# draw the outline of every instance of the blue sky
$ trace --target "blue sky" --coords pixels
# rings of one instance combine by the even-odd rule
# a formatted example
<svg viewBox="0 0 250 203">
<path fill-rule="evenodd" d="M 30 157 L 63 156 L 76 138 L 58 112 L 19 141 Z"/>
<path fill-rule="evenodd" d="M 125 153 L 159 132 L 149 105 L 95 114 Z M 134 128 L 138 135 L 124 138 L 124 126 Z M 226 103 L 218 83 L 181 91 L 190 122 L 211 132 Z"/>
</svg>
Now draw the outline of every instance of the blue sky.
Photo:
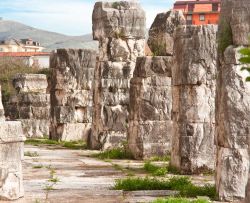
<svg viewBox="0 0 250 203">
<path fill-rule="evenodd" d="M 3 17 L 5 19 L 18 21 L 31 26 L 38 28 L 61 33 L 71 35 L 80 35 L 84 34 L 91 33 L 91 28 L 92 24 L 91 20 L 92 12 L 93 7 L 96 0 L 0 0 L 0 17 Z M 149 28 L 157 13 L 166 11 L 172 7 L 174 0 L 140 0 L 141 3 L 147 15 L 147 26 Z"/>
</svg>

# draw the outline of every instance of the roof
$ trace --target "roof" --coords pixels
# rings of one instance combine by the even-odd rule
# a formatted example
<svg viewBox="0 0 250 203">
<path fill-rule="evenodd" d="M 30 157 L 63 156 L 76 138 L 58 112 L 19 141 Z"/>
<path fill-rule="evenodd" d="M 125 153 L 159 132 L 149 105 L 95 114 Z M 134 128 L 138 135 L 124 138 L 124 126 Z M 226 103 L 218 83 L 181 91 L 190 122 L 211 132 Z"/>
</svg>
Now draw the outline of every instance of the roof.
<svg viewBox="0 0 250 203">
<path fill-rule="evenodd" d="M 25 57 L 40 56 L 50 56 L 50 52 L 0 52 L 0 57 Z"/>
<path fill-rule="evenodd" d="M 173 4 L 177 5 L 182 4 L 189 4 L 187 3 L 196 4 L 208 4 L 215 3 L 219 3 L 222 1 L 220 0 L 201 0 L 197 1 L 193 0 L 179 0 L 181 1 L 177 1 Z"/>
</svg>

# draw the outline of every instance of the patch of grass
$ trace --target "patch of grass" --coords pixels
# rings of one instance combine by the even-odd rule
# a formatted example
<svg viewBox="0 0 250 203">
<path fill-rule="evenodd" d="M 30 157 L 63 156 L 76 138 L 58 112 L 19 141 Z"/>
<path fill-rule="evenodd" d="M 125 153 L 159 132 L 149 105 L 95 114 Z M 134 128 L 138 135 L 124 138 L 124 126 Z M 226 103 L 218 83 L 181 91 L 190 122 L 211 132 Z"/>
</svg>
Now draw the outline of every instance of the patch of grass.
<svg viewBox="0 0 250 203">
<path fill-rule="evenodd" d="M 133 159 L 133 155 L 128 151 L 122 148 L 116 148 L 114 149 L 108 150 L 100 153 L 98 154 L 93 155 L 92 157 L 98 158 L 103 160 L 106 159 Z"/>
<path fill-rule="evenodd" d="M 233 44 L 232 30 L 231 29 L 230 22 L 226 22 L 225 20 L 220 23 L 221 28 L 218 34 L 218 48 L 220 53 L 223 54 L 226 49 L 228 46 Z"/>
<path fill-rule="evenodd" d="M 152 162 L 156 161 L 169 162 L 170 160 L 170 156 L 168 155 L 164 156 L 160 157 L 162 156 L 156 156 L 149 159 L 149 161 L 153 161 Z"/>
<path fill-rule="evenodd" d="M 134 178 L 128 177 L 130 178 L 122 179 L 117 179 L 114 188 L 116 190 L 134 191 L 139 190 L 174 190 L 179 191 L 179 195 L 182 197 L 192 197 L 203 196 L 207 196 L 212 199 L 214 199 L 217 197 L 216 192 L 215 186 L 211 185 L 199 186 L 194 185 L 188 177 L 173 177 L 168 180 L 158 180 L 160 179 L 145 177 L 147 178 Z"/>
<path fill-rule="evenodd" d="M 180 170 L 173 166 L 169 165 L 168 164 L 167 169 L 168 173 L 172 174 L 179 175 L 181 174 Z"/>
<path fill-rule="evenodd" d="M 209 203 L 209 201 L 204 199 L 191 200 L 180 198 L 168 198 L 166 199 L 158 199 L 153 202 L 154 203 Z"/>
<path fill-rule="evenodd" d="M 167 174 L 167 168 L 163 167 L 160 167 L 151 163 L 150 161 L 146 161 L 144 165 L 143 169 L 153 175 L 158 176 L 163 176 Z"/>
<path fill-rule="evenodd" d="M 76 149 L 74 150 L 81 149 L 85 149 L 87 148 L 87 144 L 85 142 L 81 141 L 73 141 L 69 142 L 63 141 L 65 142 L 59 142 L 60 145 L 66 148 L 71 149 Z"/>
<path fill-rule="evenodd" d="M 55 177 L 51 178 L 47 181 L 55 183 L 61 182 L 60 181 L 58 177 Z"/>
<path fill-rule="evenodd" d="M 45 185 L 44 190 L 49 191 L 55 190 L 56 189 L 52 186 L 54 185 Z"/>
<path fill-rule="evenodd" d="M 56 145 L 64 147 L 70 149 L 76 149 L 74 150 L 81 149 L 86 149 L 87 147 L 86 143 L 82 141 L 59 141 L 47 139 L 27 139 L 25 142 L 25 144 L 28 144 L 36 146 L 43 145 Z"/>
<path fill-rule="evenodd" d="M 36 165 L 31 168 L 35 169 L 39 169 L 43 168 L 43 165 Z"/>
<path fill-rule="evenodd" d="M 36 152 L 32 152 L 28 151 L 29 152 L 25 152 L 24 155 L 30 157 L 37 157 L 40 155 Z"/>
</svg>

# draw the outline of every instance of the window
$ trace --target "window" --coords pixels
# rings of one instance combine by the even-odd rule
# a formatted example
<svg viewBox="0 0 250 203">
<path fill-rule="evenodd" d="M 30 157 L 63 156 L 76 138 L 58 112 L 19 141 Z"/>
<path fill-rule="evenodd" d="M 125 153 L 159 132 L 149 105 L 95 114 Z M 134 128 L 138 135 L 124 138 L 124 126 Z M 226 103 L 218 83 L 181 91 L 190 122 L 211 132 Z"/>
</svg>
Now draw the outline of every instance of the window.
<svg viewBox="0 0 250 203">
<path fill-rule="evenodd" d="M 186 23 L 187 25 L 191 25 L 192 23 L 192 15 L 187 15 L 186 19 Z"/>
<path fill-rule="evenodd" d="M 192 15 L 187 15 L 187 21 L 192 21 Z"/>
<path fill-rule="evenodd" d="M 218 11 L 219 9 L 219 5 L 217 3 L 215 4 L 216 3 L 212 4 L 212 11 Z"/>
<path fill-rule="evenodd" d="M 188 4 L 188 10 L 189 12 L 193 12 L 194 10 L 194 4 Z"/>
<path fill-rule="evenodd" d="M 204 14 L 200 14 L 199 18 L 201 22 L 202 21 L 205 21 L 205 15 Z"/>
</svg>

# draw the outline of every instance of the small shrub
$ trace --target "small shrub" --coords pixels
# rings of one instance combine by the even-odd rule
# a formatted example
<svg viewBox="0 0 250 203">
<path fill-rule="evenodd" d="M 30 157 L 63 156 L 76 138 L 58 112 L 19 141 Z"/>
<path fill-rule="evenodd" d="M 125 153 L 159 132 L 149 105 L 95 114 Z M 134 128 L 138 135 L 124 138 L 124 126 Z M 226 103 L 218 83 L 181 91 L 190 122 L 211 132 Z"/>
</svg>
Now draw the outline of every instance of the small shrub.
<svg viewBox="0 0 250 203">
<path fill-rule="evenodd" d="M 112 8 L 117 9 L 119 8 L 119 2 L 113 2 L 112 4 Z"/>
<path fill-rule="evenodd" d="M 243 56 L 240 58 L 240 62 L 245 65 L 246 65 L 246 66 L 242 68 L 242 72 L 244 70 L 248 71 L 249 74 L 250 72 L 250 65 L 249 67 L 250 61 L 250 49 L 248 46 L 247 48 L 243 48 L 238 52 Z M 246 79 L 247 83 L 248 82 L 250 81 L 250 77 L 249 75 Z"/>
<path fill-rule="evenodd" d="M 39 169 L 43 168 L 43 165 L 37 165 L 33 166 L 33 169 Z"/>
</svg>

